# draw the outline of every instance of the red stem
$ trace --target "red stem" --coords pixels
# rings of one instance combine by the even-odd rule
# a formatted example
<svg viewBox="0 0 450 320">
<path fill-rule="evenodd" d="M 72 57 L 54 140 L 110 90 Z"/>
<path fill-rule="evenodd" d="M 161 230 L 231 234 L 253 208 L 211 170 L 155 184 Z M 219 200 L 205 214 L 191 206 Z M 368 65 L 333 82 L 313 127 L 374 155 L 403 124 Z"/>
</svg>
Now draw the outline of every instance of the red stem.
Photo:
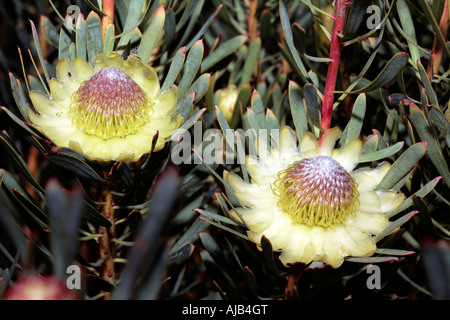
<svg viewBox="0 0 450 320">
<path fill-rule="evenodd" d="M 327 74 L 323 99 L 322 110 L 321 125 L 324 130 L 330 129 L 331 124 L 331 119 L 332 115 L 335 89 L 337 76 L 339 69 L 339 65 L 342 46 L 342 36 L 345 22 L 346 6 L 352 2 L 345 0 L 336 0 L 335 5 L 335 21 L 333 26 L 330 44 L 330 62 Z M 320 133 L 320 141 L 322 137 L 323 132 Z"/>
<path fill-rule="evenodd" d="M 443 49 L 437 37 L 435 37 L 432 49 L 432 62 L 429 64 L 427 74 L 428 72 L 428 77 L 431 82 L 432 76 L 438 73 L 441 62 L 443 55 Z M 450 1 L 446 0 L 443 11 L 440 21 L 439 27 L 444 39 L 446 39 L 450 23 L 449 10 L 449 2 Z"/>
<path fill-rule="evenodd" d="M 106 30 L 109 25 L 114 23 L 114 6 L 115 0 L 103 0 L 102 11 L 105 14 L 102 18 L 102 27 L 103 41 L 105 40 Z"/>
</svg>

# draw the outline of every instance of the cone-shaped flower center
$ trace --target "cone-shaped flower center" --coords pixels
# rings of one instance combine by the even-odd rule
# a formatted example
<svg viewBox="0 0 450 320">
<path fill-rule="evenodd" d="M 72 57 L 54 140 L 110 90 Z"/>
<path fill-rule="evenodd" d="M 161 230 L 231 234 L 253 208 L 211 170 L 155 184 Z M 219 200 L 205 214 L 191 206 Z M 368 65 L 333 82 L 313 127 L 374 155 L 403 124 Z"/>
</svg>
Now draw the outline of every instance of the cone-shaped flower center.
<svg viewBox="0 0 450 320">
<path fill-rule="evenodd" d="M 339 163 L 333 159 L 327 156 L 318 156 L 310 158 L 306 158 L 292 164 L 286 169 L 278 173 L 278 179 L 274 182 L 275 192 L 279 198 L 278 206 L 290 215 L 296 222 L 305 224 L 309 226 L 316 226 L 329 227 L 345 221 L 354 215 L 358 206 L 358 195 L 356 184 L 353 179 Z"/>
<path fill-rule="evenodd" d="M 95 135 L 105 139 L 110 139 L 116 137 L 122 137 L 134 133 L 148 121 L 153 111 L 152 103 L 138 84 L 122 70 L 115 67 L 110 66 L 102 69 L 95 74 L 88 80 L 82 84 L 72 97 L 72 101 L 69 112 L 73 123 L 83 130 L 85 133 Z"/>
</svg>

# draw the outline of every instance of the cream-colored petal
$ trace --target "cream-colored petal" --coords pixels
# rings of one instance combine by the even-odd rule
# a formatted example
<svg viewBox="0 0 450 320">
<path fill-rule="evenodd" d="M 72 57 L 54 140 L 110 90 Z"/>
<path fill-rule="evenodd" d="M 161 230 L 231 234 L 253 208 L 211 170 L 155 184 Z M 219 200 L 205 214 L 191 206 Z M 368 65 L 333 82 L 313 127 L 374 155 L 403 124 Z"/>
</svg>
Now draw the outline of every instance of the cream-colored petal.
<svg viewBox="0 0 450 320">
<path fill-rule="evenodd" d="M 286 266 L 297 262 L 308 263 L 312 261 L 311 251 L 307 249 L 309 248 L 311 241 L 311 229 L 304 225 L 297 224 L 286 230 L 285 235 L 287 239 L 286 246 L 283 250 L 279 258 L 282 263 Z"/>
<path fill-rule="evenodd" d="M 259 157 L 251 156 L 247 156 L 245 159 L 245 163 L 249 174 L 252 180 L 252 183 L 263 184 L 267 184 L 267 185 L 271 184 L 278 178 L 277 175 L 278 172 L 273 172 L 272 169 L 266 166 Z"/>
<path fill-rule="evenodd" d="M 375 235 L 383 231 L 386 227 L 388 222 L 388 218 L 382 213 L 373 213 L 357 212 L 354 218 L 345 223 L 349 225 L 357 228 L 362 231 Z"/>
<path fill-rule="evenodd" d="M 330 265 L 334 268 L 338 268 L 343 262 L 343 260 L 346 255 L 345 251 L 343 250 L 339 241 L 336 232 L 337 234 L 335 227 L 330 229 L 326 229 L 323 233 L 323 249 L 326 254 L 322 261 Z"/>
<path fill-rule="evenodd" d="M 285 231 L 292 227 L 292 220 L 287 216 L 281 216 L 274 219 L 271 225 L 267 227 L 264 231 L 260 231 L 265 237 L 269 239 L 274 250 L 279 250 L 285 248 L 289 241 L 290 236 Z"/>
<path fill-rule="evenodd" d="M 348 172 L 350 172 L 358 165 L 362 152 L 362 143 L 360 139 L 355 139 L 345 144 L 333 154 L 333 159 L 339 162 L 344 169 Z"/>
<path fill-rule="evenodd" d="M 151 100 L 155 99 L 160 90 L 160 86 L 158 77 L 155 69 L 147 65 L 145 65 L 138 59 L 134 57 L 129 57 L 124 63 L 124 69 L 132 78 L 144 91 Z"/>
<path fill-rule="evenodd" d="M 116 52 L 111 52 L 107 54 L 100 54 L 94 57 L 93 59 L 94 69 L 94 73 L 95 73 L 106 67 L 111 66 L 122 69 L 123 71 L 124 67 L 124 62 L 122 56 Z"/>
<path fill-rule="evenodd" d="M 336 127 L 335 127 L 325 131 L 322 137 L 321 145 L 319 146 L 320 150 L 320 154 L 323 155 L 329 156 L 331 157 L 337 140 L 341 137 L 342 133 L 340 129 Z"/>
<path fill-rule="evenodd" d="M 45 94 L 39 91 L 34 90 L 30 92 L 29 96 L 32 103 L 35 109 L 42 115 L 50 116 L 52 117 L 56 116 L 65 110 L 64 108 L 63 108 L 52 100 Z"/>
<path fill-rule="evenodd" d="M 373 191 L 376 187 L 378 185 L 378 181 L 370 174 L 369 173 L 374 169 L 367 168 L 363 168 L 351 172 L 350 174 L 353 178 L 355 182 L 357 185 L 358 192 L 360 193 L 368 191 Z"/>
<path fill-rule="evenodd" d="M 296 134 L 292 128 L 288 126 L 284 126 L 280 128 L 279 139 L 279 150 L 282 160 L 288 159 L 294 154 L 298 154 L 298 150 Z"/>
<path fill-rule="evenodd" d="M 359 199 L 359 204 L 358 211 L 364 212 L 367 213 L 378 213 L 382 212 L 381 209 L 381 204 L 378 196 L 376 192 L 374 191 L 369 191 L 361 193 L 360 194 L 358 201 Z"/>
<path fill-rule="evenodd" d="M 318 141 L 314 135 L 310 132 L 306 132 L 302 137 L 299 142 L 299 148 L 301 153 L 303 153 L 309 151 L 318 149 Z"/>
<path fill-rule="evenodd" d="M 62 59 L 61 59 L 57 62 L 56 69 L 56 74 L 59 81 L 66 82 L 73 82 L 74 80 L 74 74 L 73 65 L 69 58 L 67 57 Z"/>
<path fill-rule="evenodd" d="M 75 58 L 73 62 L 74 77 L 77 84 L 80 85 L 85 81 L 89 80 L 92 76 L 94 72 L 93 68 L 88 62 L 81 58 Z"/>
<path fill-rule="evenodd" d="M 260 210 L 241 208 L 235 208 L 229 211 L 229 217 L 236 221 L 244 224 L 248 227 L 250 231 L 258 233 L 262 232 L 271 226 L 274 221 L 274 216 L 273 212 L 265 210 Z"/>
<path fill-rule="evenodd" d="M 171 113 L 172 113 L 175 107 L 176 107 L 178 95 L 178 87 L 174 85 L 172 85 L 169 89 L 163 93 L 160 94 L 154 101 L 154 112 L 153 117 L 165 117 Z"/>
<path fill-rule="evenodd" d="M 370 173 L 374 178 L 377 182 L 377 186 L 380 183 L 391 167 L 391 164 L 385 161 L 381 163 Z"/>
<path fill-rule="evenodd" d="M 380 200 L 381 206 L 381 210 L 383 213 L 388 212 L 395 209 L 400 205 L 402 204 L 405 199 L 405 197 L 403 193 L 397 193 L 396 191 L 390 190 L 380 190 L 376 192 Z"/>
<path fill-rule="evenodd" d="M 370 234 L 350 225 L 344 225 L 336 226 L 335 230 L 336 240 L 339 242 L 346 253 L 347 256 L 367 256 L 373 253 L 376 248 L 375 242 Z"/>
<path fill-rule="evenodd" d="M 49 86 L 52 99 L 62 107 L 68 109 L 70 105 L 71 101 L 71 97 L 74 92 L 75 92 L 76 88 L 76 86 L 71 83 L 67 83 L 59 81 L 55 79 L 51 79 L 49 82 Z"/>
</svg>

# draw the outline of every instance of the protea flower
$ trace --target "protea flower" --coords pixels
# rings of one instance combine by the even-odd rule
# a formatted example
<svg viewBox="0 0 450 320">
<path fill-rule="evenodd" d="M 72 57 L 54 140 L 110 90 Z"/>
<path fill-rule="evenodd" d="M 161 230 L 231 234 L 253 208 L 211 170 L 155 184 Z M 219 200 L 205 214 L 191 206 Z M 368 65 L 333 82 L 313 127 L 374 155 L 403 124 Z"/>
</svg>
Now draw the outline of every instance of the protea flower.
<svg viewBox="0 0 450 320">
<path fill-rule="evenodd" d="M 281 251 L 280 260 L 285 266 L 298 262 L 307 264 L 314 261 L 327 263 L 334 268 L 339 267 L 347 256 L 365 257 L 373 255 L 376 248 L 374 237 L 385 229 L 389 222 L 384 213 L 397 208 L 404 200 L 404 194 L 391 190 L 375 190 L 390 167 L 389 162 L 383 162 L 376 168 L 362 168 L 354 170 L 359 163 L 362 150 L 362 142 L 358 139 L 348 142 L 339 149 L 334 149 L 335 142 L 341 136 L 341 132 L 337 127 L 325 131 L 321 145 L 310 131 L 302 136 L 298 145 L 293 129 L 286 126 L 280 130 L 279 148 L 268 151 L 259 138 L 257 148 L 258 156 L 246 156 L 246 163 L 251 182 L 246 182 L 234 173 L 227 173 L 226 178 L 236 196 L 244 206 L 230 211 L 231 218 L 248 226 L 248 239 L 260 246 L 262 236 L 267 237 L 275 250 Z"/>
<path fill-rule="evenodd" d="M 225 88 L 217 90 L 218 99 L 217 104 L 217 105 L 220 109 L 224 115 L 226 120 L 229 122 L 232 120 L 233 111 L 234 111 L 235 104 L 238 98 L 239 90 L 236 86 L 232 84 Z"/>
<path fill-rule="evenodd" d="M 81 58 L 77 58 L 71 61 L 67 58 L 59 60 L 56 68 L 57 78 L 49 81 L 50 97 L 39 91 L 31 91 L 30 97 L 34 110 L 27 108 L 29 119 L 58 146 L 68 147 L 82 154 L 88 159 L 102 162 L 113 161 L 137 161 L 144 154 L 150 151 L 153 137 L 158 130 L 159 134 L 154 151 L 162 149 L 164 145 L 164 139 L 182 124 L 183 118 L 174 111 L 179 91 L 175 85 L 165 92 L 161 92 L 158 78 L 155 69 L 145 64 L 135 56 L 129 56 L 125 61 L 117 52 L 97 55 L 93 60 L 93 66 Z"/>
</svg>

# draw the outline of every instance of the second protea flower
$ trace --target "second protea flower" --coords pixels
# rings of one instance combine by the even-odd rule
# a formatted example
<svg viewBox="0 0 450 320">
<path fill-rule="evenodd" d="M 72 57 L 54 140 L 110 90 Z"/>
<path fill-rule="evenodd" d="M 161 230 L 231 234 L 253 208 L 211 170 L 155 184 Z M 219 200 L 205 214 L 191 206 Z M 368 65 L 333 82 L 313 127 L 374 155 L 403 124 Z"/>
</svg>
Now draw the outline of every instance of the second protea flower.
<svg viewBox="0 0 450 320">
<path fill-rule="evenodd" d="M 159 132 L 155 152 L 163 148 L 165 139 L 184 122 L 182 117 L 174 111 L 178 96 L 178 88 L 174 85 L 166 92 L 161 92 L 158 77 L 154 68 L 144 64 L 137 57 L 131 56 L 124 60 L 116 51 L 106 54 L 101 54 L 93 58 L 93 66 L 81 58 L 77 58 L 71 61 L 67 58 L 61 59 L 56 66 L 57 79 L 50 79 L 50 97 L 39 91 L 31 91 L 30 97 L 34 110 L 28 107 L 27 112 L 31 121 L 40 129 L 58 146 L 69 147 L 84 155 L 88 159 L 105 162 L 110 161 L 137 161 L 144 154 L 150 152 L 154 135 Z"/>
<path fill-rule="evenodd" d="M 376 249 L 374 236 L 382 232 L 389 223 L 385 213 L 398 207 L 404 200 L 404 194 L 391 190 L 376 190 L 377 186 L 390 168 L 390 163 L 384 162 L 375 168 L 363 168 L 354 170 L 359 163 L 362 151 L 362 143 L 358 138 L 346 143 L 339 150 L 333 147 L 342 132 L 337 127 L 326 131 L 320 144 L 311 132 L 307 132 L 297 144 L 295 131 L 285 125 L 280 131 L 279 146 L 269 152 L 265 145 L 261 146 L 261 138 L 257 145 L 258 156 L 246 156 L 247 170 L 251 177 L 251 183 L 246 182 L 234 173 L 226 173 L 226 178 L 235 195 L 244 207 L 233 209 L 230 213 L 232 218 L 245 224 L 249 240 L 260 246 L 262 236 L 268 238 L 275 250 L 281 251 L 280 260 L 285 265 L 301 262 L 306 264 L 314 261 L 328 264 L 335 268 L 339 267 L 347 256 L 367 257 L 372 255 Z"/>
</svg>

